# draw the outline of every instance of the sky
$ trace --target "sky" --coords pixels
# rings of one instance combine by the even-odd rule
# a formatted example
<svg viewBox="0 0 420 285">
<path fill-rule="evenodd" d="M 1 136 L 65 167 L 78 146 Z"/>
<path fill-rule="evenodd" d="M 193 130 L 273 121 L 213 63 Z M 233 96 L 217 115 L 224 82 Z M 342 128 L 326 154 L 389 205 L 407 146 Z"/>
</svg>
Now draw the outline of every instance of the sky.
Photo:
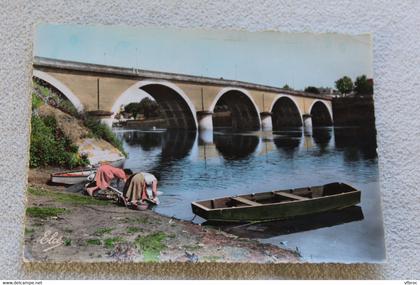
<svg viewBox="0 0 420 285">
<path fill-rule="evenodd" d="M 325 87 L 334 87 L 334 82 L 345 74 L 353 79 L 362 74 L 372 77 L 372 56 L 370 35 L 315 34 L 307 33 L 253 32 L 224 30 L 204 30 L 161 28 L 136 28 L 125 26 L 88 26 L 61 24 L 39 24 L 36 29 L 34 48 L 34 56 L 38 56 L 57 59 L 158 71 L 236 80 L 278 87 L 282 87 L 286 84 L 295 89 L 303 89 L 308 86 Z"/>
</svg>

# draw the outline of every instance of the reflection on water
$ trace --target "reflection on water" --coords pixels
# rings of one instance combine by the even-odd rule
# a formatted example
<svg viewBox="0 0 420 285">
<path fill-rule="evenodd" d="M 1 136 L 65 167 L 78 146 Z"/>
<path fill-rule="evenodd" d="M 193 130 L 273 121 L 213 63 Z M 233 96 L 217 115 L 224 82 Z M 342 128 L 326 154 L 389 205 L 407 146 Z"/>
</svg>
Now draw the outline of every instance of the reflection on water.
<svg viewBox="0 0 420 285">
<path fill-rule="evenodd" d="M 246 135 L 246 136 L 239 134 L 215 134 L 213 138 L 214 140 L 214 144 L 219 153 L 223 156 L 224 159 L 229 160 L 235 160 L 242 159 L 247 157 L 251 154 L 254 153 L 259 143 L 259 137 L 252 135 Z"/>
<path fill-rule="evenodd" d="M 294 129 L 288 130 L 284 129 L 286 130 L 274 132 L 274 136 L 273 140 L 275 145 L 279 151 L 280 151 L 286 156 L 290 158 L 293 158 L 294 154 L 298 151 L 300 145 L 303 137 L 302 131 L 299 129 Z"/>
<path fill-rule="evenodd" d="M 361 207 L 357 206 L 353 206 L 348 208 L 340 210 L 298 217 L 282 221 L 276 221 L 261 223 L 254 223 L 240 225 L 236 224 L 208 224 L 214 227 L 235 235 L 246 238 L 253 238 L 264 239 L 273 237 L 312 230 L 320 228 L 329 227 L 346 223 L 363 220 L 364 216 Z"/>
<path fill-rule="evenodd" d="M 150 132 L 149 132 L 127 131 L 122 134 L 122 138 L 125 142 L 131 146 L 137 146 L 141 147 L 144 151 L 149 151 L 153 149 L 161 146 L 162 142 L 162 137 L 159 133 L 151 132 Z"/>
<path fill-rule="evenodd" d="M 301 128 L 267 132 L 263 131 L 236 133 L 226 130 L 216 130 L 212 132 L 202 132 L 174 130 L 141 131 L 137 130 L 113 129 L 122 140 L 129 155 L 124 167 L 139 171 L 153 172 L 159 179 L 159 190 L 164 193 L 160 198 L 161 204 L 153 210 L 162 214 L 188 220 L 194 219 L 191 209 L 191 201 L 201 200 L 238 194 L 320 185 L 336 181 L 347 183 L 362 191 L 361 206 L 363 213 L 352 210 L 337 213 L 328 216 L 322 215 L 312 217 L 307 224 L 297 220 L 251 227 L 254 231 L 251 235 L 268 243 L 287 245 L 293 249 L 297 246 L 305 259 L 315 261 L 341 261 L 345 262 L 366 261 L 381 261 L 384 256 L 383 233 L 379 194 L 375 131 L 352 128 L 330 128 L 326 127 L 304 132 Z M 201 223 L 205 221 L 195 217 L 194 222 Z"/>
<path fill-rule="evenodd" d="M 335 145 L 338 150 L 342 150 L 344 153 L 344 157 L 348 162 L 359 160 L 368 160 L 375 159 L 377 155 L 376 152 L 377 145 L 376 142 L 376 130 L 372 129 L 348 128 L 337 128 L 334 130 L 335 136 Z"/>
</svg>

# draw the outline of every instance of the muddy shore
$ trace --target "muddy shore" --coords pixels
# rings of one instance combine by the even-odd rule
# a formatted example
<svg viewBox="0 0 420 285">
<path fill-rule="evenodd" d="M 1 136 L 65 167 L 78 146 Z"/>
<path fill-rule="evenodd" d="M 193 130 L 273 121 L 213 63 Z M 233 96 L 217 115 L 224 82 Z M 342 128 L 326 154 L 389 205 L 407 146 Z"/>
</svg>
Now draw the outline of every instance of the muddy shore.
<svg viewBox="0 0 420 285">
<path fill-rule="evenodd" d="M 100 200 L 86 196 L 65 192 L 63 187 L 46 185 L 51 169 L 30 170 L 28 191 L 27 214 L 25 233 L 25 248 L 24 253 L 25 261 L 51 261 L 55 262 L 78 261 L 88 262 L 119 261 L 170 261 L 193 262 L 230 262 L 263 263 L 300 262 L 298 253 L 272 245 L 264 244 L 254 240 L 235 236 L 216 229 L 170 218 L 158 214 L 151 210 L 131 210 L 121 206 L 112 201 Z"/>
</svg>

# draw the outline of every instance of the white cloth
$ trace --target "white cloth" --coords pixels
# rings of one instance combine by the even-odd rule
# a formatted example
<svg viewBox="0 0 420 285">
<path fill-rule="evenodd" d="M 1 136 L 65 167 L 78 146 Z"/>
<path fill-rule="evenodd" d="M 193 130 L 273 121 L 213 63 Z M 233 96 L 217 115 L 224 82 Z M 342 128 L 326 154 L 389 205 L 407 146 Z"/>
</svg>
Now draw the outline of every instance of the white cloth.
<svg viewBox="0 0 420 285">
<path fill-rule="evenodd" d="M 149 186 L 151 186 L 153 182 L 153 181 L 157 181 L 157 179 L 153 174 L 145 172 L 142 172 L 143 175 L 146 183 Z"/>
</svg>

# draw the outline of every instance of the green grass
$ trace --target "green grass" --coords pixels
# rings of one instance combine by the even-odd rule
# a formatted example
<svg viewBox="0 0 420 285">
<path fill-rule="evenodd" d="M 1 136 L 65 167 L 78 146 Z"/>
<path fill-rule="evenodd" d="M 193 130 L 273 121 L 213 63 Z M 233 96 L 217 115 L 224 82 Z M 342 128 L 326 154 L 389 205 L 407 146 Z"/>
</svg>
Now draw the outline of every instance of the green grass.
<svg viewBox="0 0 420 285">
<path fill-rule="evenodd" d="M 85 242 L 89 245 L 100 245 L 102 244 L 101 240 L 97 239 L 89 239 Z"/>
<path fill-rule="evenodd" d="M 65 247 L 66 246 L 70 246 L 72 241 L 70 240 L 72 239 L 65 239 L 64 242 Z"/>
<path fill-rule="evenodd" d="M 44 218 L 56 216 L 65 212 L 67 210 L 63 208 L 47 207 L 28 207 L 26 211 L 26 215 L 37 218 Z"/>
<path fill-rule="evenodd" d="M 32 186 L 28 186 L 28 193 L 35 196 L 47 196 L 52 198 L 56 201 L 64 204 L 75 205 L 109 205 L 111 201 L 104 200 L 100 200 L 87 196 L 83 196 L 76 194 L 65 193 L 47 190 L 40 187 Z"/>
<path fill-rule="evenodd" d="M 144 217 L 140 217 L 129 219 L 130 224 L 131 223 L 140 224 L 153 224 L 153 222 L 149 220 L 149 217 L 145 216 Z"/>
<path fill-rule="evenodd" d="M 25 235 L 30 235 L 34 233 L 34 229 L 32 228 L 25 228 Z"/>
<path fill-rule="evenodd" d="M 75 205 L 87 205 L 91 204 L 98 205 L 109 205 L 110 202 L 105 200 L 99 200 L 91 197 L 78 195 L 74 194 L 56 193 L 53 194 L 54 199 L 58 202 Z"/>
<path fill-rule="evenodd" d="M 141 228 L 137 227 L 129 226 L 127 229 L 127 233 L 133 233 L 142 232 L 143 230 Z"/>
<path fill-rule="evenodd" d="M 157 261 L 159 260 L 159 256 L 161 251 L 167 248 L 166 243 L 165 245 L 164 241 L 167 237 L 166 233 L 161 232 L 157 232 L 155 233 L 143 236 L 139 236 L 135 239 L 135 243 L 140 252 L 143 253 L 144 259 L 144 261 Z"/>
<path fill-rule="evenodd" d="M 104 240 L 104 243 L 105 247 L 110 249 L 113 248 L 116 243 L 119 243 L 124 241 L 124 239 L 120 237 L 115 237 L 111 238 L 108 238 Z"/>
<path fill-rule="evenodd" d="M 111 233 L 114 229 L 115 228 L 104 227 L 102 228 L 100 228 L 96 229 L 96 230 L 94 234 L 98 236 L 104 236 L 102 235 L 107 234 Z"/>
<path fill-rule="evenodd" d="M 83 121 L 85 126 L 86 127 L 91 131 L 91 135 L 94 137 L 103 139 L 108 142 L 122 152 L 124 156 L 128 156 L 124 149 L 123 146 L 122 141 L 118 139 L 116 135 L 112 132 L 112 129 L 108 126 L 102 123 L 98 120 L 94 118 L 87 116 L 86 116 Z"/>
</svg>

